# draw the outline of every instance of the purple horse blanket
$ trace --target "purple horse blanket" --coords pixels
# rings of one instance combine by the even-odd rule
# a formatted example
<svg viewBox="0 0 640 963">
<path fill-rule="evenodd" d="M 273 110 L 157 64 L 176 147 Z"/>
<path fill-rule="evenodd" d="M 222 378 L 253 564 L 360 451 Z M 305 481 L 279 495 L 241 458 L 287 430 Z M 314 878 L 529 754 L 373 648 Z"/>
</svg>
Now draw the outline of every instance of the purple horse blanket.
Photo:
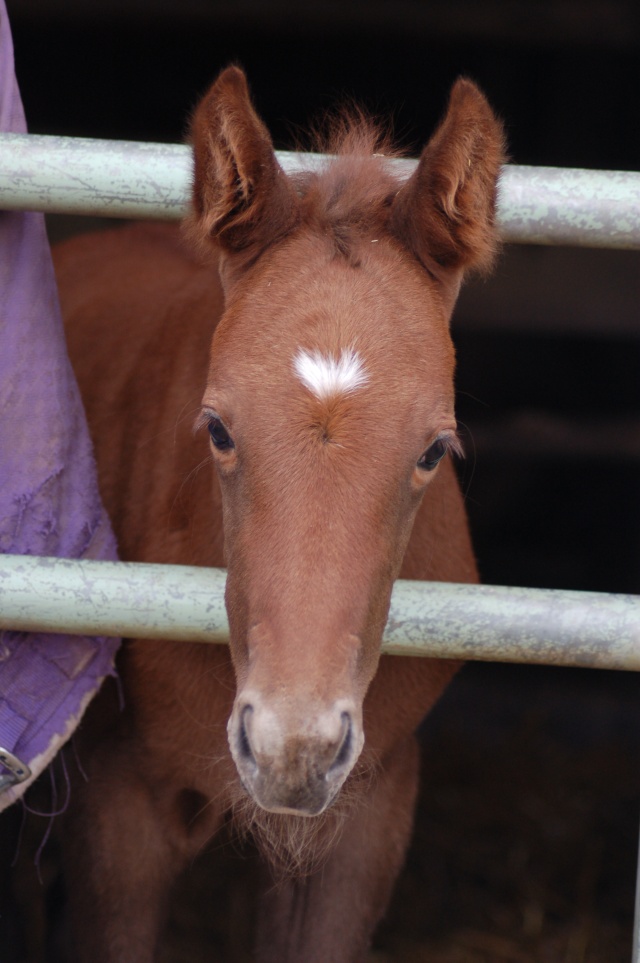
<svg viewBox="0 0 640 963">
<path fill-rule="evenodd" d="M 42 214 L 0 211 L 0 553 L 103 559 L 116 558 L 115 540 L 99 497 L 92 448 L 78 390 L 67 356 L 50 253 Z M 20 633 L 0 630 L 0 811 L 16 799 L 43 769 L 73 732 L 83 712 L 106 675 L 112 674 L 117 641 L 98 638 Z M 22 105 L 14 74 L 13 47 L 4 0 L 0 0 L 0 131 L 25 132 L 26 128 Z M 13 770 L 21 764 L 30 768 L 31 776 L 18 783 Z M 2 560 L 0 556 L 0 609 L 2 604 Z"/>
</svg>

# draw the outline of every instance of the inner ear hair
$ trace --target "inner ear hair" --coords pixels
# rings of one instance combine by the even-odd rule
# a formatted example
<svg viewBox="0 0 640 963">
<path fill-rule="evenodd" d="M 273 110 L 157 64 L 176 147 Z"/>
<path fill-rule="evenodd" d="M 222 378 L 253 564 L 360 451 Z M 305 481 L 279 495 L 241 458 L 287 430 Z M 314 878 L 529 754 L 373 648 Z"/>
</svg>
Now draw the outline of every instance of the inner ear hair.
<svg viewBox="0 0 640 963">
<path fill-rule="evenodd" d="M 252 106 L 245 76 L 240 68 L 231 65 L 223 71 L 199 104 L 192 118 L 191 133 L 194 155 L 193 209 L 188 228 L 189 235 L 201 247 L 214 243 L 229 252 L 261 248 L 287 234 L 296 224 L 299 217 L 297 195 L 277 161 L 270 135 Z"/>
<path fill-rule="evenodd" d="M 416 169 L 394 200 L 391 215 L 391 228 L 425 265 L 435 264 L 445 269 L 488 271 L 492 266 L 498 245 L 495 217 L 497 183 L 501 167 L 505 160 L 505 139 L 502 125 L 475 83 L 460 77 L 453 86 L 445 116 L 423 151 Z"/>
</svg>

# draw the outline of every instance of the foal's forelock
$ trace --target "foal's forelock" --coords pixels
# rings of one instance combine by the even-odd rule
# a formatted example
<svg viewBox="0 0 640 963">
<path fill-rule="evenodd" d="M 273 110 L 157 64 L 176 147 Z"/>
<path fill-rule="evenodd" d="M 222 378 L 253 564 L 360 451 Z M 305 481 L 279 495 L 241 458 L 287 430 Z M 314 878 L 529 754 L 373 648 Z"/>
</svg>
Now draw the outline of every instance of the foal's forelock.
<svg viewBox="0 0 640 963">
<path fill-rule="evenodd" d="M 349 152 L 360 149 L 358 141 L 340 145 L 334 158 L 328 162 L 325 170 L 318 173 L 303 175 L 296 181 L 301 197 L 302 219 L 333 245 L 334 254 L 357 266 L 359 260 L 358 251 L 362 244 L 377 240 L 388 233 L 388 213 L 391 202 L 400 187 L 400 181 L 390 168 L 387 155 L 368 150 L 375 146 L 374 133 L 368 134 L 365 129 L 362 140 L 367 152 L 357 153 Z"/>
</svg>

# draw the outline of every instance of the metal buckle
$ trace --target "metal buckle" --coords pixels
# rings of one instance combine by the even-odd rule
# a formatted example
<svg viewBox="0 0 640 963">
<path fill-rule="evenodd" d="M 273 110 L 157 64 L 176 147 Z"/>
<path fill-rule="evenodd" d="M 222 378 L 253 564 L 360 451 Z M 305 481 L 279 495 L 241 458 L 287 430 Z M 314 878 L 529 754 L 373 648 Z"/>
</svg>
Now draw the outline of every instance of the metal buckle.
<svg viewBox="0 0 640 963">
<path fill-rule="evenodd" d="M 28 779 L 31 775 L 31 769 L 16 756 L 4 748 L 0 747 L 0 765 L 9 771 L 0 776 L 0 794 L 13 786 L 21 783 Z"/>
</svg>

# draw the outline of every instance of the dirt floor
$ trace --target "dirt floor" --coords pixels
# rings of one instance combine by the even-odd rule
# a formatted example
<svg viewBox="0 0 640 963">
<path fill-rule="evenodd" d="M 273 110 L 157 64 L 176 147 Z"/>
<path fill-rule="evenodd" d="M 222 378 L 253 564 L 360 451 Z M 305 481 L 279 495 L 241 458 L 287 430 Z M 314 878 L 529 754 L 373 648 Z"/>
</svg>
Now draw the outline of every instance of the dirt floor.
<svg viewBox="0 0 640 963">
<path fill-rule="evenodd" d="M 488 665 L 468 665 L 423 728 L 423 780 L 414 840 L 389 913 L 379 932 L 370 963 L 630 963 L 640 797 L 640 675 Z M 211 853 L 191 867 L 175 897 L 161 963 L 248 963 L 251 957 L 251 891 L 246 860 L 231 846 Z M 27 937 L 16 938 L 17 911 L 7 912 L 6 894 L 0 924 L 3 963 L 38 963 L 62 959 L 52 950 L 45 954 L 42 932 L 44 904 L 56 908 L 55 845 L 49 842 L 41 859 L 44 887 L 37 885 L 32 855 L 48 823 L 31 816 L 21 848 L 22 864 L 16 872 Z M 5 821 L 2 840 L 5 853 L 16 846 Z M 7 934 L 9 922 L 13 927 L 12 945 Z"/>
</svg>

